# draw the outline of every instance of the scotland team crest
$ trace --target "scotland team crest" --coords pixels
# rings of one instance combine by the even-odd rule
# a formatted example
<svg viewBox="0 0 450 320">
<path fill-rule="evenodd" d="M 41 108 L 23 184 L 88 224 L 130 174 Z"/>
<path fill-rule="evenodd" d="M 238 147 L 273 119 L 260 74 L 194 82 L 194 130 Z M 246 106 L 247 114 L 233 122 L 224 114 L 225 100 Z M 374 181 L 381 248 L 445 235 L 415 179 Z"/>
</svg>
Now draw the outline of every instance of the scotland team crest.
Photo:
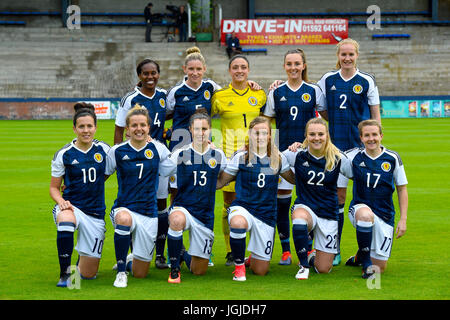
<svg viewBox="0 0 450 320">
<path fill-rule="evenodd" d="M 153 157 L 153 153 L 150 149 L 146 149 L 148 150 L 145 150 L 144 154 L 147 159 L 152 159 Z"/>
<path fill-rule="evenodd" d="M 159 98 L 159 103 L 162 108 L 165 108 L 165 101 L 162 97 L 160 100 Z"/>
<path fill-rule="evenodd" d="M 94 155 L 94 159 L 97 163 L 101 163 L 103 160 L 103 156 L 99 153 L 95 153 Z"/>
<path fill-rule="evenodd" d="M 391 164 L 388 162 L 383 162 L 381 165 L 381 169 L 385 172 L 389 172 L 391 168 Z"/>
<path fill-rule="evenodd" d="M 311 101 L 311 95 L 307 93 L 304 93 L 301 97 L 303 102 L 307 103 Z"/>
<path fill-rule="evenodd" d="M 204 93 L 204 97 L 206 100 L 210 100 L 211 95 L 209 91 L 210 90 L 205 90 Z"/>
<path fill-rule="evenodd" d="M 216 159 L 212 158 L 208 160 L 208 165 L 211 166 L 209 167 L 214 169 L 217 165 L 217 163 Z"/>
<path fill-rule="evenodd" d="M 353 86 L 353 92 L 357 94 L 361 94 L 363 90 L 362 86 L 358 84 L 357 84 Z"/>
<path fill-rule="evenodd" d="M 249 97 L 248 100 L 249 104 L 253 106 L 256 106 L 258 102 L 258 100 L 254 97 Z"/>
</svg>

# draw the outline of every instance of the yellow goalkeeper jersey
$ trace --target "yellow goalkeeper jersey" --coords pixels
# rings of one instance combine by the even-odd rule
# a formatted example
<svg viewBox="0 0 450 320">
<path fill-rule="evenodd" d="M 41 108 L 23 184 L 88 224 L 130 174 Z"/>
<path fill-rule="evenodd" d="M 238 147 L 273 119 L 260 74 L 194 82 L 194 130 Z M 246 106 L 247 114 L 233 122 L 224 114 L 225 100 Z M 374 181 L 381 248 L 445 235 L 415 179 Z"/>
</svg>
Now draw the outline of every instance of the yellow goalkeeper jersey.
<svg viewBox="0 0 450 320">
<path fill-rule="evenodd" d="M 266 102 L 266 95 L 264 90 L 252 91 L 249 86 L 243 90 L 238 90 L 232 87 L 231 82 L 229 85 L 215 92 L 212 97 L 212 107 L 211 116 L 218 115 L 220 116 L 221 129 L 223 149 L 227 157 L 231 157 L 234 152 L 243 147 L 245 143 L 249 125 L 251 121 L 260 115 Z"/>
</svg>

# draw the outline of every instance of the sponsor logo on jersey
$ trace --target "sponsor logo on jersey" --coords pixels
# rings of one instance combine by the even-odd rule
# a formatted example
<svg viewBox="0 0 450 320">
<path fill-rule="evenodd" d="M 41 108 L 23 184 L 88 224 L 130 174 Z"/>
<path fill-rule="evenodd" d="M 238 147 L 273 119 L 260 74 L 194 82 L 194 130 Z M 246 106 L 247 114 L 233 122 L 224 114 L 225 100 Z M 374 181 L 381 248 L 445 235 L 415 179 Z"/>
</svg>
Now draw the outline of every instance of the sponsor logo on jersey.
<svg viewBox="0 0 450 320">
<path fill-rule="evenodd" d="M 79 162 L 75 159 L 74 159 L 71 164 L 74 165 L 79 164 Z"/>
<path fill-rule="evenodd" d="M 95 153 L 94 155 L 94 159 L 97 163 L 101 163 L 103 161 L 103 157 L 102 154 L 98 153 Z"/>
<path fill-rule="evenodd" d="M 209 100 L 211 96 L 210 92 L 208 91 L 210 90 L 205 90 L 204 94 L 204 98 L 207 100 Z"/>
<path fill-rule="evenodd" d="M 121 159 L 124 160 L 129 160 L 130 158 L 129 159 L 128 155 L 126 155 Z"/>
<path fill-rule="evenodd" d="M 391 168 L 391 164 L 388 162 L 383 162 L 381 165 L 381 169 L 385 172 L 389 172 Z"/>
<path fill-rule="evenodd" d="M 228 106 L 234 106 L 233 102 L 231 100 L 228 104 Z"/>
<path fill-rule="evenodd" d="M 280 100 L 280 102 L 283 101 L 287 101 L 287 99 L 283 96 Z"/>
<path fill-rule="evenodd" d="M 332 91 L 337 90 L 335 86 L 336 85 L 333 85 L 330 90 Z"/>
<path fill-rule="evenodd" d="M 302 166 L 309 167 L 309 164 L 306 160 L 302 165 Z"/>
<path fill-rule="evenodd" d="M 307 93 L 304 93 L 301 98 L 302 98 L 302 101 L 306 103 L 310 102 L 311 100 L 311 95 Z"/>
<path fill-rule="evenodd" d="M 208 165 L 211 167 L 209 168 L 213 168 L 214 169 L 217 165 L 217 161 L 215 159 L 211 158 L 210 160 L 209 158 Z"/>
<path fill-rule="evenodd" d="M 353 92 L 357 94 L 360 94 L 363 90 L 362 86 L 358 84 L 357 84 L 353 86 Z"/>
<path fill-rule="evenodd" d="M 186 96 L 185 96 L 182 101 L 189 101 L 189 98 Z"/>
<path fill-rule="evenodd" d="M 248 100 L 249 104 L 253 106 L 256 106 L 258 102 L 258 101 L 255 97 L 251 96 L 253 97 L 249 97 Z"/>
<path fill-rule="evenodd" d="M 364 161 L 360 163 L 359 166 L 362 167 L 366 167 L 365 162 Z"/>
<path fill-rule="evenodd" d="M 144 153 L 145 157 L 148 159 L 152 159 L 153 157 L 153 153 L 150 149 L 146 149 Z"/>
<path fill-rule="evenodd" d="M 160 106 L 163 108 L 165 108 L 165 100 L 162 98 L 160 98 L 159 101 Z"/>
</svg>

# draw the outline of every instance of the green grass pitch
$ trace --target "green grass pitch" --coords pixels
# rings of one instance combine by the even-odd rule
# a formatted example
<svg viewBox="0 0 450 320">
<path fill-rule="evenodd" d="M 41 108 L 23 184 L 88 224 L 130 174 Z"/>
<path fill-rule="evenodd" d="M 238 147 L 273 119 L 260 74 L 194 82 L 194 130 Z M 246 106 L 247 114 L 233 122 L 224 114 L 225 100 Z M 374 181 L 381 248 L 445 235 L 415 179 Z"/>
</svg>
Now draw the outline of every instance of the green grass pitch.
<svg viewBox="0 0 450 320">
<path fill-rule="evenodd" d="M 369 289 L 366 280 L 361 279 L 361 269 L 344 266 L 345 259 L 357 251 L 355 231 L 346 217 L 341 248 L 343 262 L 332 270 L 331 274 L 320 275 L 312 273 L 308 281 L 297 281 L 294 277 L 297 270 L 297 258 L 294 253 L 294 263 L 290 266 L 278 266 L 281 253 L 278 235 L 269 274 L 263 277 L 248 273 L 246 283 L 232 282 L 233 267 L 225 267 L 225 246 L 221 228 L 222 193 L 217 191 L 215 232 L 216 237 L 213 249 L 215 267 L 210 268 L 205 276 L 194 276 L 183 266 L 181 285 L 167 284 L 168 270 L 156 270 L 153 263 L 146 279 L 134 279 L 130 275 L 128 289 L 117 289 L 112 286 L 116 274 L 110 269 L 115 262 L 113 240 L 113 230 L 108 214 L 116 195 L 117 185 L 115 175 L 106 182 L 106 195 L 107 211 L 106 220 L 107 232 L 100 267 L 96 281 L 82 280 L 79 289 L 70 290 L 56 287 L 59 271 L 56 247 L 56 231 L 51 212 L 53 202 L 49 196 L 50 164 L 53 154 L 74 137 L 71 121 L 0 121 L 0 192 L 1 196 L 0 247 L 0 299 L 31 300 L 41 299 L 72 300 L 120 299 L 201 300 L 226 300 L 230 299 L 263 300 L 378 299 L 382 300 L 419 299 L 446 300 L 450 298 L 450 281 L 448 277 L 450 228 L 449 198 L 450 182 L 450 119 L 383 119 L 385 137 L 384 145 L 400 154 L 405 165 L 409 192 L 408 229 L 404 237 L 394 241 L 392 253 L 386 272 L 379 277 L 379 283 L 372 282 L 374 289 Z M 96 137 L 112 145 L 114 124 L 113 120 L 100 120 Z M 349 188 L 347 207 L 351 197 Z M 73 264 L 77 255 L 74 250 Z"/>
</svg>

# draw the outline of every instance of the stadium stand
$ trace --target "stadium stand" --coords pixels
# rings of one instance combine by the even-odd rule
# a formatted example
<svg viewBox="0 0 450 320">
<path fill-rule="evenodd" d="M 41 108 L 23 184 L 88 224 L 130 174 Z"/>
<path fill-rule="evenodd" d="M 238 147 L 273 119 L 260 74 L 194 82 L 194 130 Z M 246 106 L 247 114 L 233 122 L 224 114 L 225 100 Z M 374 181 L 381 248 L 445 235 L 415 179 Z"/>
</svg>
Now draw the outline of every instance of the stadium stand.
<svg viewBox="0 0 450 320">
<path fill-rule="evenodd" d="M 207 76 L 224 86 L 230 81 L 228 70 L 228 60 L 223 48 L 217 46 L 217 42 L 188 43 L 168 42 L 167 26 L 156 26 L 152 32 L 153 43 L 144 43 L 145 27 L 131 24 L 95 25 L 82 24 L 80 30 L 71 30 L 61 27 L 61 18 L 56 8 L 27 16 L 22 14 L 0 15 L 2 22 L 19 17 L 25 24 L 0 25 L 0 58 L 2 65 L 0 76 L 0 98 L 74 98 L 78 97 L 103 98 L 119 98 L 136 84 L 135 68 L 136 62 L 144 58 L 150 57 L 158 61 L 161 67 L 160 87 L 168 88 L 180 80 L 183 74 L 181 67 L 185 49 L 195 44 L 199 46 L 207 61 Z M 448 71 L 450 67 L 450 28 L 446 25 L 428 23 L 414 24 L 385 24 L 381 30 L 368 30 L 365 24 L 350 25 L 349 36 L 361 43 L 360 68 L 375 75 L 381 96 L 424 95 L 448 95 Z M 255 48 L 271 50 L 261 55 L 249 55 L 251 68 L 250 77 L 266 89 L 274 79 L 286 79 L 282 64 L 284 52 L 297 46 L 268 46 Z M 119 7 L 112 8 L 106 5 L 107 1 L 99 1 L 104 5 L 97 8 L 90 7 L 83 16 L 82 23 L 103 22 L 117 22 L 142 23 L 142 17 L 137 12 L 141 8 Z M 309 79 L 316 81 L 326 72 L 334 68 L 336 59 L 334 46 L 314 45 L 301 47 L 307 54 Z M 425 15 L 382 16 L 397 21 L 406 17 L 431 22 L 429 15 Z M 410 38 L 389 37 L 390 41 L 373 41 L 377 39 L 387 39 L 385 35 L 395 35 L 408 34 Z M 10 0 L 8 10 L 0 6 L 1 12 L 17 12 Z M 358 8 L 348 8 L 348 12 L 363 12 Z M 37 12 L 34 7 L 22 12 Z M 424 11 L 420 7 L 408 13 Z M 313 12 L 318 12 L 317 8 L 308 8 Z"/>
</svg>

